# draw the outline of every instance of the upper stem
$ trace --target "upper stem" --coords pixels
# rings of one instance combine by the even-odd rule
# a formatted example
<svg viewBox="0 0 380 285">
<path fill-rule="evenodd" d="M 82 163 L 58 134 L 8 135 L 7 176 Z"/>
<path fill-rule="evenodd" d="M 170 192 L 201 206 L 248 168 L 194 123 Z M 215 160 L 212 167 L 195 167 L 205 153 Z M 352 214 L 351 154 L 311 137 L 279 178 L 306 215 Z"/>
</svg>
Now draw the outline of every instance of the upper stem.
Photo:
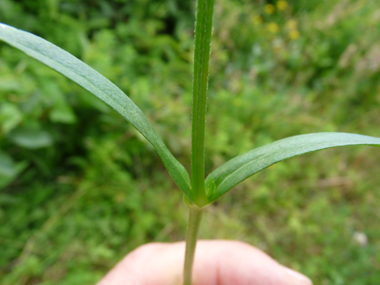
<svg viewBox="0 0 380 285">
<path fill-rule="evenodd" d="M 210 49 L 214 0 L 197 0 L 197 9 L 195 33 L 194 65 L 193 76 L 193 98 L 192 121 L 192 146 L 191 169 L 191 183 L 195 205 L 202 206 L 208 203 L 204 182 L 205 176 L 205 122 L 206 106 Z"/>
</svg>

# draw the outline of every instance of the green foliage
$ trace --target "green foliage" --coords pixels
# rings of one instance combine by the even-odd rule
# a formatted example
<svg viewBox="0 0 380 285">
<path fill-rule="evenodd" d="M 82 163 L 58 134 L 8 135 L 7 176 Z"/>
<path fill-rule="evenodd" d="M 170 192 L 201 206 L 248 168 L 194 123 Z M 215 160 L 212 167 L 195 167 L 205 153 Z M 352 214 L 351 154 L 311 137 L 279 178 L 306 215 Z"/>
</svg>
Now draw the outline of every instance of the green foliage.
<svg viewBox="0 0 380 285">
<path fill-rule="evenodd" d="M 103 103 L 60 76 L 0 42 L 0 183 L 5 187 L 0 193 L 0 276 L 3 284 L 73 284 L 94 283 L 127 252 L 138 245 L 150 241 L 171 241 L 183 239 L 184 216 L 180 206 L 180 193 L 169 183 L 159 158 L 140 135 Z M 251 1 L 217 0 L 212 50 L 206 140 L 206 174 L 237 155 L 282 138 L 309 132 L 355 132 L 378 136 L 379 116 L 379 69 L 377 64 L 379 24 L 376 1 L 320 1 L 291 1 L 285 10 L 280 10 L 274 0 L 274 13 L 266 14 L 265 5 L 256 5 Z M 244 240 L 260 247 L 282 262 L 310 276 L 319 284 L 374 284 L 379 278 L 379 197 L 378 152 L 370 148 L 353 147 L 348 151 L 329 150 L 277 164 L 247 180 L 208 208 L 201 234 L 201 238 L 230 238 Z M 141 108 L 169 148 L 185 166 L 190 165 L 190 149 L 191 56 L 193 21 L 192 1 L 90 1 L 4 1 L 0 2 L 0 21 L 39 35 L 74 54 L 115 83 Z M 18 145 L 11 134 L 24 129 L 36 130 L 49 136 L 51 144 L 35 149 Z M 362 246 L 354 239 L 355 233 L 365 233 L 369 244 Z"/>
<path fill-rule="evenodd" d="M 380 146 L 380 139 L 372 137 L 354 134 L 340 133 L 331 133 L 317 133 L 295 136 L 280 140 L 252 150 L 236 157 L 227 162 L 213 171 L 206 179 L 206 184 L 210 186 L 209 194 L 210 192 L 209 200 L 213 201 L 249 177 L 262 170 L 280 161 L 296 156 L 318 150 L 340 146 L 355 145 L 361 145 L 363 144 Z"/>
<path fill-rule="evenodd" d="M 156 149 L 172 177 L 177 184 L 190 199 L 194 199 L 190 189 L 190 179 L 185 169 L 173 156 L 140 109 L 118 88 L 111 82 L 84 63 L 65 51 L 50 43 L 40 38 L 30 34 L 5 25 L 0 24 L 0 38 L 10 44 L 57 71 L 61 73 L 81 86 L 115 109 L 133 125 Z M 33 147 L 38 148 L 51 145 L 51 140 L 47 132 L 25 129 L 11 135 L 11 139 L 17 144 L 26 147 Z"/>
</svg>

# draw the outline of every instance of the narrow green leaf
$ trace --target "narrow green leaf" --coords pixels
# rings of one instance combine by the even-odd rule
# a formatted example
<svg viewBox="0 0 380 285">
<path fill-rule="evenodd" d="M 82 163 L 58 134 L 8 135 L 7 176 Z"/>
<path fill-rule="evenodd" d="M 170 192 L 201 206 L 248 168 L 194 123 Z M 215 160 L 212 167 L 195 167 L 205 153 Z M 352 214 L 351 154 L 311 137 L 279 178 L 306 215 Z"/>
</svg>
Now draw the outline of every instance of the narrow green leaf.
<svg viewBox="0 0 380 285">
<path fill-rule="evenodd" d="M 209 185 L 210 181 L 214 181 L 216 188 L 214 195 L 208 197 L 210 202 L 213 201 L 247 178 L 264 169 L 276 163 L 289 158 L 303 154 L 323 149 L 341 146 L 354 145 L 369 145 L 380 146 L 380 138 L 348 133 L 314 133 L 312 134 L 300 135 L 286 138 L 252 150 L 236 157 L 227 162 L 213 171 L 207 178 L 205 184 Z"/>
<path fill-rule="evenodd" d="M 37 36 L 0 23 L 0 39 L 17 48 L 34 58 L 38 60 L 72 80 L 108 104 L 128 120 L 155 148 L 159 154 L 165 166 L 173 179 L 185 194 L 193 201 L 192 194 L 190 188 L 190 181 L 188 173 L 182 165 L 173 156 L 140 109 L 114 84 L 96 71 L 78 59 L 67 52 L 47 41 Z"/>
</svg>

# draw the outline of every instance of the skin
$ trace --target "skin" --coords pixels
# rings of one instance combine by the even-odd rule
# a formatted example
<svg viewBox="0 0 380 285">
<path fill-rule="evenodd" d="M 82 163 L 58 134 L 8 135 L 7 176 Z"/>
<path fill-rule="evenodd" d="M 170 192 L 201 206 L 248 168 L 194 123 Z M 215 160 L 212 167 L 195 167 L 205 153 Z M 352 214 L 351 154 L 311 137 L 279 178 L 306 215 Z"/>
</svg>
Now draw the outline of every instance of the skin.
<svg viewBox="0 0 380 285">
<path fill-rule="evenodd" d="M 285 267 L 281 265 L 266 254 L 258 249 L 245 243 L 237 241 L 217 240 L 210 241 L 198 241 L 193 270 L 193 285 L 200 285 L 311 285 L 312 283 L 308 278 L 301 274 Z M 152 243 L 144 245 L 131 252 L 108 273 L 97 285 L 181 285 L 185 247 L 185 242 L 178 242 L 176 243 Z"/>
</svg>

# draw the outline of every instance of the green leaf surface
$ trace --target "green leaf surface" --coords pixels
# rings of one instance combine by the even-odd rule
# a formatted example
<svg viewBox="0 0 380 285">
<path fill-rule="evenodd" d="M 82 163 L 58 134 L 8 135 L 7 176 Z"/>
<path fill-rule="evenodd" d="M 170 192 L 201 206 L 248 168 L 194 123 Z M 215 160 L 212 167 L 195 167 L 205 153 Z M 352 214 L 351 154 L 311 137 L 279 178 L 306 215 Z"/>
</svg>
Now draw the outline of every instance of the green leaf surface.
<svg viewBox="0 0 380 285">
<path fill-rule="evenodd" d="M 24 127 L 20 127 L 10 132 L 9 137 L 15 144 L 26 148 L 33 149 L 37 149 L 47 147 L 53 145 L 53 139 L 48 132 L 41 129 L 32 128 Z"/>
<path fill-rule="evenodd" d="M 205 182 L 206 185 L 212 185 L 211 181 L 214 181 L 216 188 L 213 195 L 208 196 L 210 202 L 215 200 L 241 182 L 256 173 L 276 163 L 289 158 L 303 154 L 323 149 L 341 146 L 354 145 L 369 145 L 380 146 L 380 138 L 348 133 L 333 133 L 315 133 L 295 136 L 283 139 L 252 150 L 236 157 L 230 160 L 210 173 Z"/>
<path fill-rule="evenodd" d="M 16 105 L 11 103 L 2 103 L 2 106 L 0 106 L 0 124 L 1 128 L 4 133 L 7 133 L 13 129 L 21 122 L 23 118 L 23 114 L 22 113 Z M 1 87 L 1 83 L 0 81 L 0 85 Z"/>
<path fill-rule="evenodd" d="M 0 39 L 17 48 L 34 58 L 38 60 L 72 80 L 108 104 L 122 115 L 154 146 L 171 176 L 184 193 L 193 201 L 192 194 L 190 188 L 190 181 L 189 176 L 185 168 L 176 160 L 140 109 L 132 102 L 130 98 L 115 85 L 99 73 L 72 55 L 49 42 L 37 36 L 0 23 Z"/>
<path fill-rule="evenodd" d="M 17 175 L 25 169 L 27 165 L 27 162 L 23 162 L 15 163 L 11 157 L 7 154 L 3 152 L 0 151 L 0 189 L 4 188 L 5 187 L 11 183 L 14 179 L 16 179 Z"/>
</svg>

